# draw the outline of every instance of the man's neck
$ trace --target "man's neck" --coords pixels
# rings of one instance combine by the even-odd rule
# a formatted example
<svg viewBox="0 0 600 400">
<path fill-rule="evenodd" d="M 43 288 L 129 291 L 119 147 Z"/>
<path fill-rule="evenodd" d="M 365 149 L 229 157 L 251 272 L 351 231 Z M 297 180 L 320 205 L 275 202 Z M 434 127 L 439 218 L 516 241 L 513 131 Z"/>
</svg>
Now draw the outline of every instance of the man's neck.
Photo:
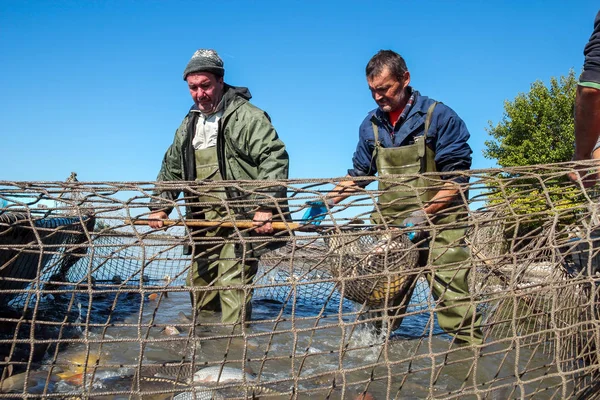
<svg viewBox="0 0 600 400">
<path fill-rule="evenodd" d="M 406 106 L 406 102 L 403 106 L 394 111 L 390 111 L 388 114 L 388 116 L 389 120 L 393 127 L 395 125 L 399 119 L 400 116 L 404 110 Z"/>
<path fill-rule="evenodd" d="M 394 126 L 395 126 L 406 107 L 410 98 L 410 94 L 407 87 L 407 90 L 405 98 L 405 99 L 401 105 L 396 109 L 398 110 L 391 111 L 388 113 L 388 118 L 393 127 Z"/>
</svg>

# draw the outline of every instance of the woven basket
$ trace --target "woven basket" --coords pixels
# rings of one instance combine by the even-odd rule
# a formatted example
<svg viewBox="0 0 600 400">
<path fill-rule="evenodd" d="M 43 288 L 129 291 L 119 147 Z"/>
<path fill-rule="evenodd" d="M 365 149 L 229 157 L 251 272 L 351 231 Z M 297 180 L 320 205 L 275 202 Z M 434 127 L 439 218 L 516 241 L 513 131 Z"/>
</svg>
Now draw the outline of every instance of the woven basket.
<svg viewBox="0 0 600 400">
<path fill-rule="evenodd" d="M 386 231 L 371 231 L 365 229 L 358 231 L 330 234 L 324 237 L 330 252 L 330 271 L 333 277 L 340 279 L 338 283 L 338 289 L 345 298 L 372 307 L 379 307 L 396 302 L 410 292 L 410 288 L 415 280 L 416 274 L 408 272 L 417 265 L 419 256 L 418 248 L 403 234 Z"/>
</svg>

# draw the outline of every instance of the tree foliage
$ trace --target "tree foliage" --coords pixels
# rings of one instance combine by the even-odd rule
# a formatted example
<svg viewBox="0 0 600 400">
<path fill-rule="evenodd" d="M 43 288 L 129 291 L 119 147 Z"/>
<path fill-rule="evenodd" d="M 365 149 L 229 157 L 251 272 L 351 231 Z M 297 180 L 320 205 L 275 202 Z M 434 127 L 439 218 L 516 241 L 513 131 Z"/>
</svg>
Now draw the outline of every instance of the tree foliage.
<svg viewBox="0 0 600 400">
<path fill-rule="evenodd" d="M 571 161 L 574 150 L 574 109 L 577 80 L 572 69 L 567 76 L 551 79 L 549 87 L 540 81 L 533 82 L 528 93 L 521 93 L 512 101 L 505 101 L 503 118 L 496 126 L 490 122 L 487 132 L 493 139 L 485 142 L 484 157 L 496 160 L 501 167 L 515 167 Z M 520 235 L 537 228 L 552 215 L 560 215 L 559 219 L 566 223 L 571 223 L 575 217 L 575 213 L 568 210 L 576 210 L 581 201 L 577 187 L 568 184 L 566 176 L 545 183 L 546 197 L 543 193 L 538 181 L 507 172 L 502 175 L 514 184 L 509 184 L 502 193 L 495 188 L 490 188 L 490 205 L 506 203 L 508 195 L 512 211 L 519 215 L 528 217 L 522 219 L 518 229 Z"/>
<path fill-rule="evenodd" d="M 558 79 L 553 77 L 548 88 L 542 81 L 537 81 L 532 84 L 529 93 L 521 93 L 512 101 L 505 101 L 504 106 L 505 111 L 502 120 L 495 126 L 490 122 L 486 132 L 495 139 L 484 142 L 487 148 L 483 153 L 486 158 L 495 159 L 501 167 L 521 166 L 569 161 L 573 154 L 574 130 L 574 120 L 573 116 L 577 83 L 574 72 L 572 69 L 567 76 L 562 76 Z"/>
</svg>

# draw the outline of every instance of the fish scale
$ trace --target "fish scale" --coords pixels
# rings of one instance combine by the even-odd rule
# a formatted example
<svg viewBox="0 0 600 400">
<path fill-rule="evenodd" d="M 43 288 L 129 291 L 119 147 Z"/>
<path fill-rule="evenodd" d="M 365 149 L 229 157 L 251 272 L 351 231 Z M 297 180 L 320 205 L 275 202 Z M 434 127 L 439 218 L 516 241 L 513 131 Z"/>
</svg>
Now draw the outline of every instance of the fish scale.
<svg viewBox="0 0 600 400">
<path fill-rule="evenodd" d="M 223 396 L 214 390 L 206 389 L 207 390 L 202 389 L 198 390 L 195 390 L 191 392 L 183 392 L 173 397 L 173 400 L 226 400 Z"/>
</svg>

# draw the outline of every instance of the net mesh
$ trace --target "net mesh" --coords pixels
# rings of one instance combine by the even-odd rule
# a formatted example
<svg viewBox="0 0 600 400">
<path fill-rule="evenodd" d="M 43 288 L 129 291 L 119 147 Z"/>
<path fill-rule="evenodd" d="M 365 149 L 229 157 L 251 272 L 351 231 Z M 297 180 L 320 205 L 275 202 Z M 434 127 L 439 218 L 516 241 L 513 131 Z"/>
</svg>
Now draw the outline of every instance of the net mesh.
<svg viewBox="0 0 600 400">
<path fill-rule="evenodd" d="M 365 304 L 371 307 L 380 307 L 390 300 L 406 294 L 412 286 L 416 275 L 410 272 L 417 264 L 419 253 L 417 246 L 411 242 L 405 234 L 385 231 L 379 234 L 375 231 L 359 230 L 353 234 L 337 235 L 329 235 L 325 237 L 325 241 L 332 255 L 328 260 L 331 276 L 343 284 L 337 290 L 342 292 L 345 298 L 361 304 Z"/>
<path fill-rule="evenodd" d="M 593 398 L 597 396 L 599 359 L 598 276 L 597 191 L 566 181 L 573 164 L 557 164 L 517 169 L 470 171 L 470 183 L 460 186 L 460 197 L 469 210 L 467 217 L 449 226 L 428 224 L 425 229 L 431 238 L 452 227 L 466 228 L 466 236 L 431 253 L 426 243 L 414 244 L 407 239 L 408 227 L 370 223 L 373 210 L 383 211 L 385 205 L 377 204 L 378 190 L 368 187 L 328 210 L 321 226 L 301 229 L 292 223 L 304 213 L 307 201 L 322 199 L 341 179 L 295 180 L 276 182 L 225 182 L 210 188 L 220 192 L 229 184 L 245 196 L 204 206 L 225 206 L 232 214 L 218 224 L 231 223 L 226 235 L 209 236 L 218 226 L 186 227 L 184 201 L 191 202 L 207 189 L 192 182 L 0 182 L 0 198 L 9 201 L 0 216 L 0 398 L 274 398 L 310 398 L 357 399 L 368 394 L 377 399 L 422 398 Z M 252 319 L 243 324 L 222 324 L 219 312 L 193 311 L 189 296 L 225 288 L 191 287 L 185 283 L 194 259 L 185 250 L 197 255 L 205 248 L 218 248 L 233 242 L 242 261 L 259 260 L 258 272 L 250 284 L 234 287 L 252 296 Z M 484 337 L 482 343 L 460 343 L 440 326 L 440 311 L 458 309 L 453 303 L 443 302 L 429 289 L 441 271 L 450 276 L 468 271 L 468 295 L 457 298 L 461 305 L 477 309 Z M 235 213 L 269 205 L 280 219 L 292 219 L 273 235 L 261 236 L 240 225 Z M 149 215 L 148 205 L 159 200 L 155 190 L 181 190 L 184 196 L 164 205 L 174 207 L 171 217 L 181 225 L 155 230 L 138 223 Z M 469 250 L 467 261 L 438 265 L 435 258 L 461 246 Z M 276 184 L 287 187 L 288 199 L 270 199 L 263 189 Z M 402 175 L 385 178 L 403 186 L 415 177 Z M 261 254 L 248 249 L 264 249 L 278 242 L 280 248 Z M 390 316 L 401 317 L 401 326 L 395 327 Z"/>
</svg>

